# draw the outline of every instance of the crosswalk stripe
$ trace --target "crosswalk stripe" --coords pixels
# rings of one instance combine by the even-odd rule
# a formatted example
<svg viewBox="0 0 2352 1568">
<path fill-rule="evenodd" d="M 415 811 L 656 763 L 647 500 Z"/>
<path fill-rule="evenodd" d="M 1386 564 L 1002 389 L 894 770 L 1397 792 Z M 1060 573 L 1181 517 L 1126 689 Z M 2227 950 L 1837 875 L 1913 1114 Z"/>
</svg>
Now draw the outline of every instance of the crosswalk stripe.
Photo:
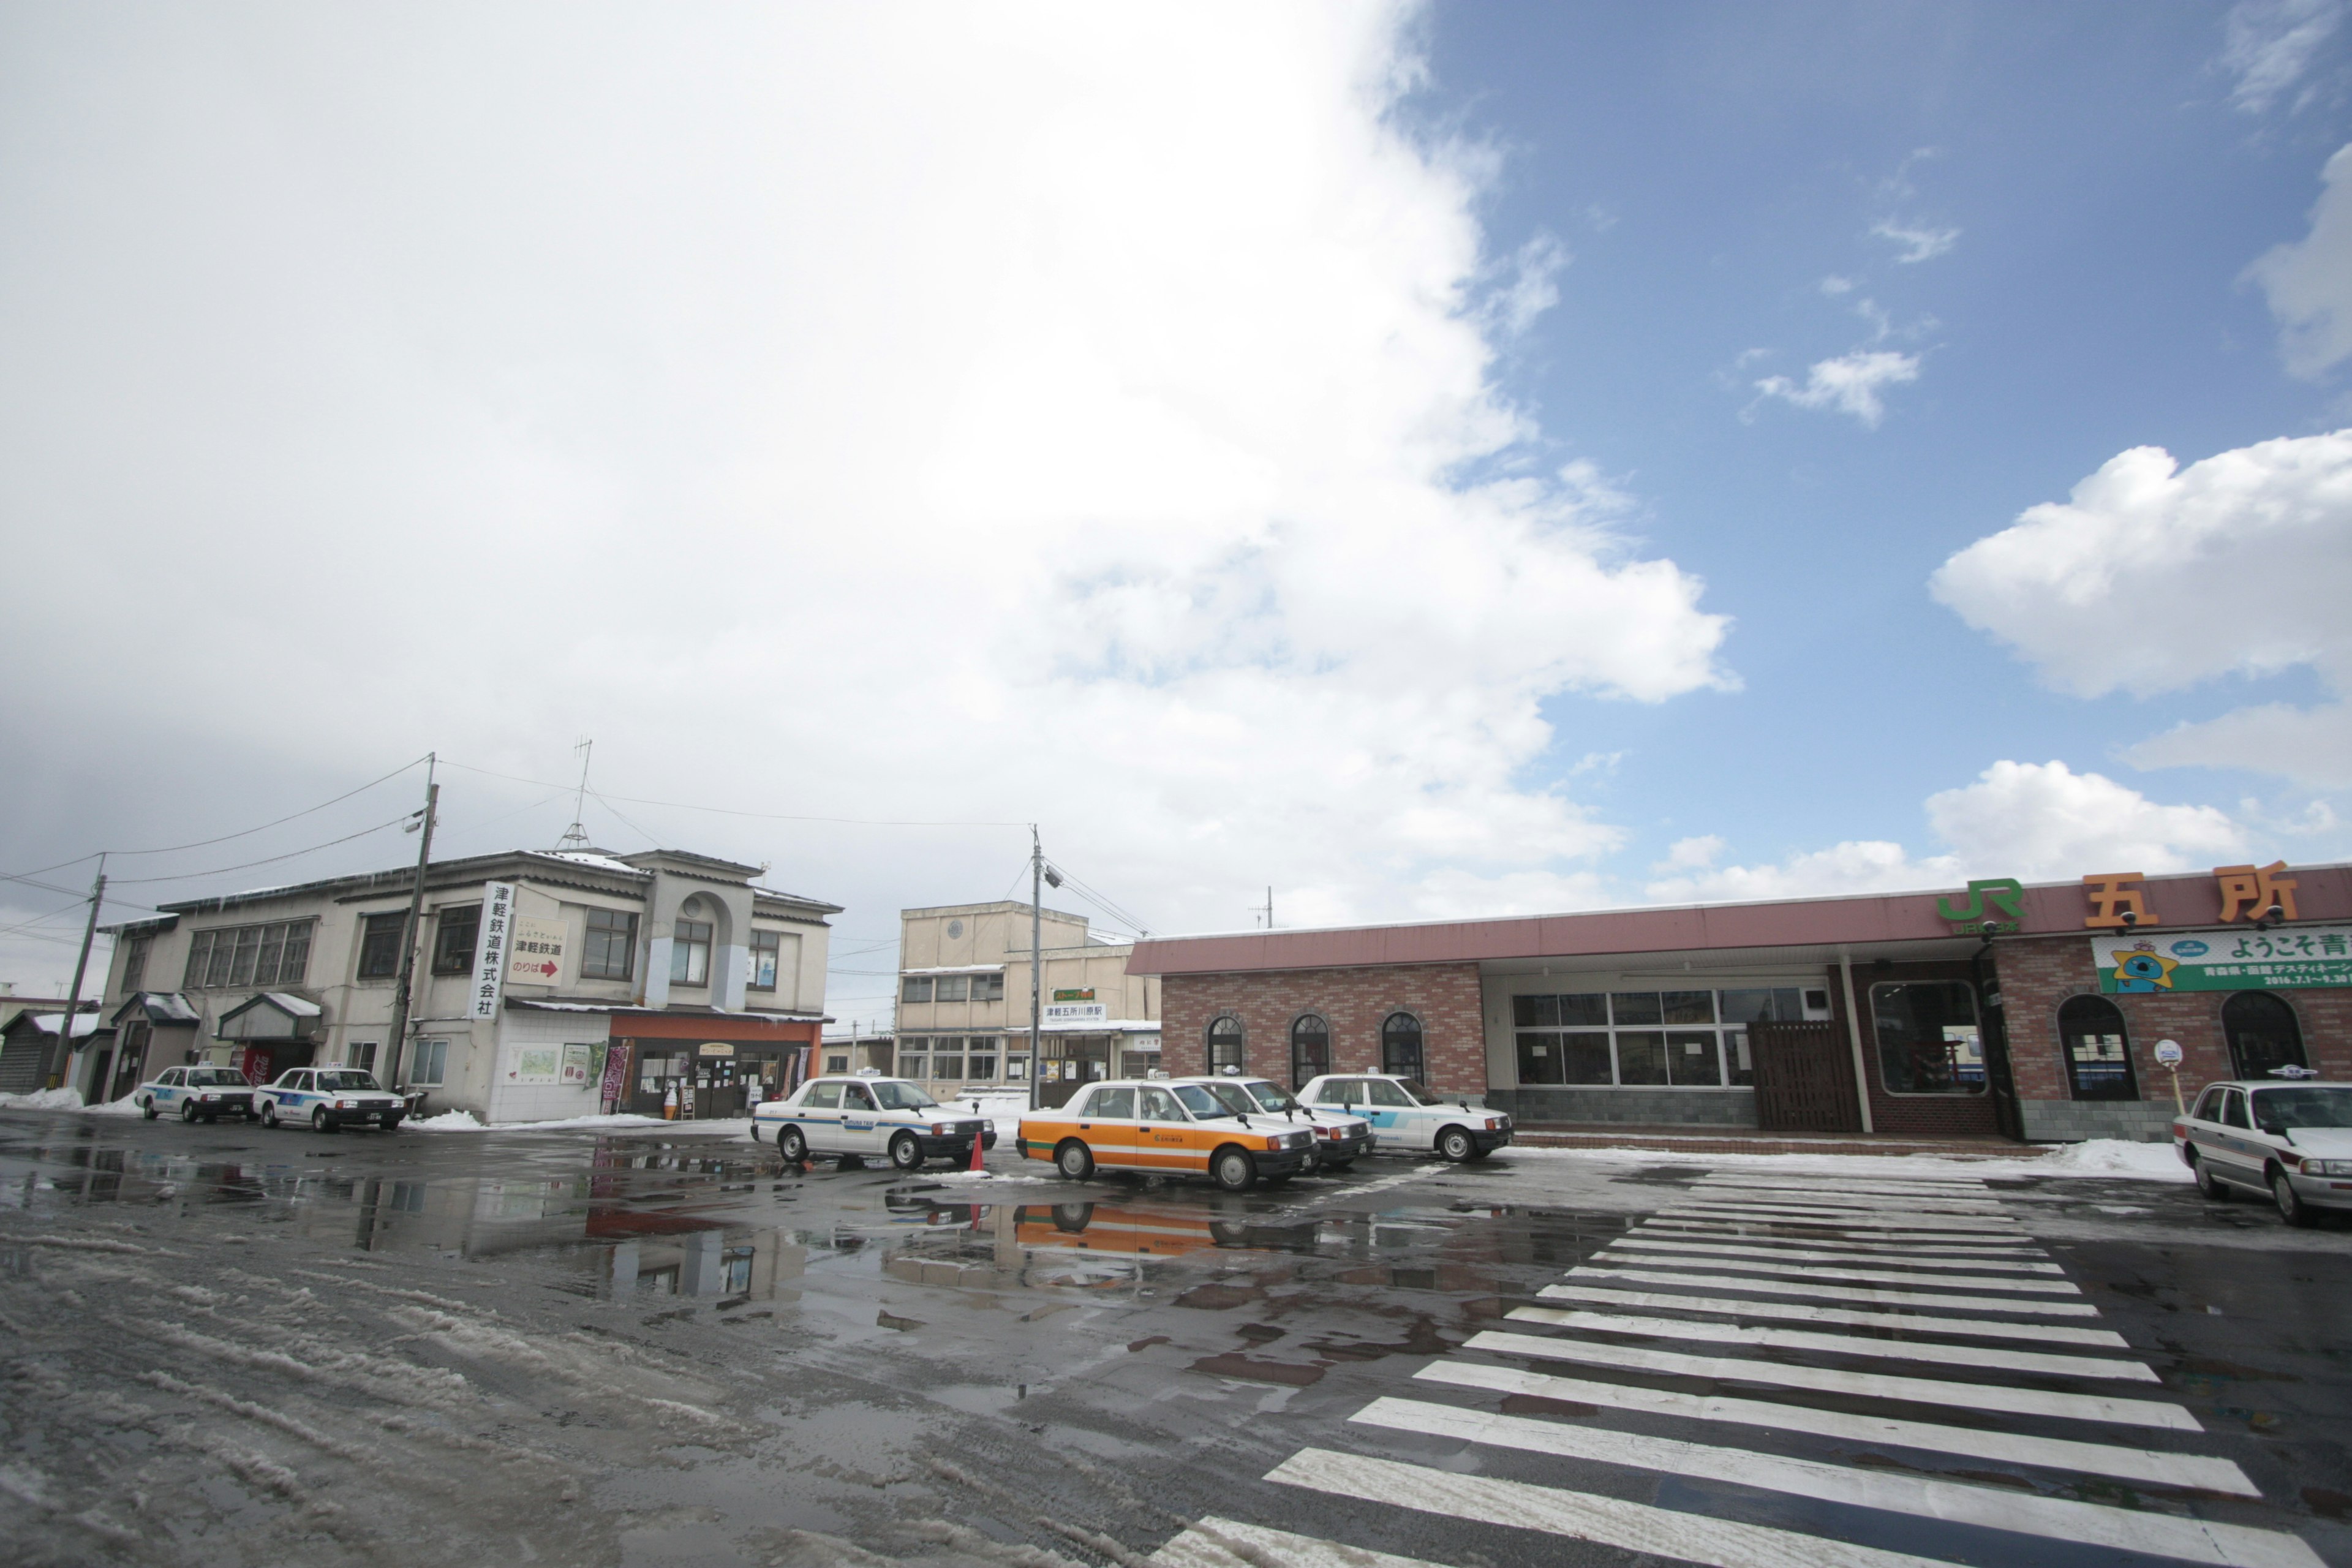
<svg viewBox="0 0 2352 1568">
<path fill-rule="evenodd" d="M 1810 1303 L 1749 1300 L 1587 1286 L 1556 1285 L 1542 1288 L 1538 1294 L 1544 1298 L 1654 1310 L 1666 1310 L 1736 1317 L 1788 1319 L 1911 1332 L 1930 1332 L 1973 1337 L 2056 1342 L 2129 1349 L 2129 1341 L 2110 1330 L 2075 1326 L 1927 1316 L 1899 1312 L 1817 1306 Z"/>
<path fill-rule="evenodd" d="M 2168 1402 L 2053 1392 L 1994 1384 L 1977 1384 L 1797 1365 L 1730 1356 L 1699 1355 L 1562 1336 L 1534 1335 L 1503 1331 L 1481 1331 L 1465 1342 L 1464 1348 L 1495 1354 L 1565 1361 L 1670 1375 L 1758 1384 L 1988 1412 L 1999 1412 L 2192 1432 L 2204 1430 L 2187 1408 Z"/>
<path fill-rule="evenodd" d="M 1211 1516 L 1172 1538 L 1145 1561 L 1155 1568 L 1435 1568 L 1424 1561 L 1308 1537 L 1277 1530 Z"/>
<path fill-rule="evenodd" d="M 1964 1237 L 1922 1241 L 1888 1240 L 1874 1235 L 1861 1240 L 1828 1237 L 1759 1234 L 1753 1226 L 1738 1222 L 1668 1218 L 1647 1220 L 1623 1234 L 1630 1236 L 1662 1236 L 1672 1239 L 1737 1241 L 1785 1248 L 1798 1246 L 1822 1248 L 1845 1254 L 1978 1259 L 1997 1262 L 2007 1259 L 2047 1259 L 2047 1251 L 2024 1237 L 1979 1241 Z"/>
<path fill-rule="evenodd" d="M 1870 1283 L 1913 1284 L 1942 1288 L 2005 1290 L 2022 1294 L 2081 1295 L 2080 1289 L 2070 1281 L 1977 1275 L 1935 1275 L 1910 1269 L 1846 1268 L 1803 1263 L 1776 1263 L 1738 1258 L 1622 1255 L 1614 1245 L 1595 1256 L 1599 1261 L 1664 1268 L 1712 1268 L 1733 1272 L 1801 1279 L 1808 1279 Z"/>
<path fill-rule="evenodd" d="M 1790 1204 L 1759 1204 L 1755 1201 L 1701 1199 L 1666 1205 L 1659 1213 L 1717 1220 L 1769 1220 L 1777 1225 L 1814 1225 L 1822 1229 L 1929 1229 L 1933 1232 L 1953 1232 L 1969 1237 L 2017 1237 L 2019 1225 L 2004 1213 L 1990 1213 L 1986 1215 L 1958 1215 L 1955 1213 L 1875 1213 L 1868 1208 L 1824 1208 Z"/>
<path fill-rule="evenodd" d="M 2096 1308 L 2087 1303 L 1968 1295 L 1951 1295 L 1888 1289 L 1873 1286 L 1829 1284 L 1716 1274 L 1680 1274 L 1664 1269 L 1586 1268 L 1570 1268 L 1570 1277 L 1627 1280 L 1688 1288 L 1705 1287 L 1764 1294 L 1918 1307 L 1939 1307 L 1958 1310 L 1996 1311 L 2057 1316 L 2097 1316 Z"/>
<path fill-rule="evenodd" d="M 1745 1191 L 1753 1190 L 1786 1191 L 1803 1193 L 1839 1193 L 1904 1196 L 1915 1195 L 1983 1198 L 1996 1195 L 1980 1182 L 1956 1183 L 1853 1182 L 1839 1179 L 1810 1181 L 1790 1176 L 1748 1177 L 1711 1173 L 1700 1178 L 1696 1186 Z"/>
<path fill-rule="evenodd" d="M 1266 1474 L 1268 1481 L 1431 1514 L 1539 1531 L 1706 1568 L 1952 1568 L 1948 1563 L 1781 1530 L 1670 1510 L 1627 1500 L 1493 1478 L 1456 1474 L 1393 1460 L 1308 1447 Z"/>
<path fill-rule="evenodd" d="M 2322 1568 L 2321 1560 L 2301 1538 L 2282 1532 L 1914 1476 L 1855 1468 L 1740 1449 L 1600 1430 L 1384 1396 L 1351 1417 L 1351 1421 L 1394 1430 L 1741 1485 L 1835 1503 L 1912 1514 L 1935 1520 L 2230 1568 Z"/>
<path fill-rule="evenodd" d="M 2009 1347 L 1979 1347 L 1779 1328 L 1615 1314 L 1570 1309 L 1519 1307 L 1506 1315 L 1514 1320 L 1617 1333 L 1966 1366 L 2049 1375 L 2153 1383 L 2162 1381 L 2152 1369 L 2137 1361 L 2021 1351 Z"/>
<path fill-rule="evenodd" d="M 1482 1365 L 1439 1362 L 1415 1374 L 1422 1380 L 1656 1415 L 1788 1431 L 2164 1485 L 2253 1497 L 2261 1495 L 2238 1466 L 2225 1459 L 2168 1454 L 2118 1446 L 1853 1414 L 1754 1399 L 1699 1395 Z"/>
<path fill-rule="evenodd" d="M 1697 1189 L 1687 1194 L 1679 1201 L 1705 1203 L 1738 1203 L 1771 1207 L 1794 1207 L 1882 1214 L 1906 1214 L 1963 1218 L 2012 1217 L 2002 1205 L 1994 1200 L 1905 1199 L 1823 1194 L 1814 1194 L 1753 1189 Z"/>
<path fill-rule="evenodd" d="M 2063 1274 L 2061 1266 L 2049 1262 L 1916 1254 L 1888 1254 L 1802 1247 L 1778 1247 L 1626 1236 L 1612 1244 L 1612 1248 L 1822 1262 L 1901 1261 L 1916 1269 L 1978 1268 L 2023 1274 Z"/>
</svg>

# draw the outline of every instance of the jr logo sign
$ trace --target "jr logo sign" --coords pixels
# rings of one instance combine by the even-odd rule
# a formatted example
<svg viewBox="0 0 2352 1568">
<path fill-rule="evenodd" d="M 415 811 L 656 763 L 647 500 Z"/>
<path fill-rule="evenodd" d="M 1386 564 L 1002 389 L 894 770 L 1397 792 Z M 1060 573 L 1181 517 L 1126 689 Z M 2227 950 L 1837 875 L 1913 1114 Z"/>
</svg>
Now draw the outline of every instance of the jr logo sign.
<svg viewBox="0 0 2352 1568">
<path fill-rule="evenodd" d="M 2012 878 L 1970 880 L 1958 902 L 1952 894 L 1939 898 L 1937 908 L 1939 918 L 1955 926 L 1965 925 L 1981 932 L 1989 923 L 2000 932 L 2013 933 L 2022 929 L 2022 883 Z"/>
</svg>

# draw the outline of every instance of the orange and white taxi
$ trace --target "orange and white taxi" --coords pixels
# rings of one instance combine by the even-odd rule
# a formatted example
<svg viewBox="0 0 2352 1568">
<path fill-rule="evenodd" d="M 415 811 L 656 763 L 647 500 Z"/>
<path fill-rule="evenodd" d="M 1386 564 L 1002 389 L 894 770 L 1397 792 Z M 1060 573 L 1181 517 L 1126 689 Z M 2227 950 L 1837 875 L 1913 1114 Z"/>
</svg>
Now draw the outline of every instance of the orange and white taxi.
<svg viewBox="0 0 2352 1568">
<path fill-rule="evenodd" d="M 1116 1079 L 1086 1086 L 1063 1108 L 1032 1112 L 1021 1120 L 1016 1147 L 1022 1157 L 1052 1162 L 1065 1179 L 1084 1180 L 1098 1169 L 1207 1176 L 1225 1190 L 1243 1191 L 1261 1181 L 1282 1182 L 1307 1167 L 1312 1156 L 1314 1134 L 1276 1118 L 1243 1115 L 1199 1085 Z"/>
</svg>

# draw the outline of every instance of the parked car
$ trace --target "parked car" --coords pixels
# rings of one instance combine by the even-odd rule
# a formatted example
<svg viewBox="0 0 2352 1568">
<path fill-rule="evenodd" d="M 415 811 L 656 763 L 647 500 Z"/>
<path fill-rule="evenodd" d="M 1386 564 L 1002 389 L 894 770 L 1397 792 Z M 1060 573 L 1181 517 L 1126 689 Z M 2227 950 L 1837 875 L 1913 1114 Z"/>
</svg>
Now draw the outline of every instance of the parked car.
<svg viewBox="0 0 2352 1568">
<path fill-rule="evenodd" d="M 1261 1181 L 1284 1182 L 1307 1167 L 1317 1135 L 1294 1121 L 1272 1116 L 1242 1113 L 1200 1083 L 1113 1079 L 1087 1085 L 1065 1106 L 1024 1116 L 1017 1146 L 1024 1158 L 1051 1161 L 1065 1179 L 1084 1180 L 1099 1168 L 1170 1174 L 1206 1175 L 1225 1190 L 1243 1191 Z"/>
<path fill-rule="evenodd" d="M 1324 1170 L 1338 1172 L 1348 1170 L 1355 1159 L 1371 1151 L 1377 1142 L 1369 1121 L 1363 1117 L 1337 1110 L 1307 1106 L 1283 1087 L 1262 1078 L 1204 1075 L 1179 1079 L 1172 1081 L 1201 1085 L 1241 1114 L 1281 1116 L 1303 1122 L 1316 1135 L 1305 1173 Z"/>
<path fill-rule="evenodd" d="M 2194 1172 L 2200 1190 L 2210 1199 L 2226 1202 L 2238 1188 L 2268 1195 L 2288 1225 L 2313 1224 L 2318 1211 L 2352 1209 L 2352 1084 L 2232 1080 L 2207 1085 L 2191 1109 L 2172 1124 L 2176 1150 Z"/>
<path fill-rule="evenodd" d="M 985 1118 L 949 1110 L 911 1080 L 891 1078 L 824 1077 L 808 1080 L 786 1099 L 763 1102 L 754 1109 L 751 1134 L 755 1141 L 772 1140 L 786 1161 L 796 1163 L 815 1155 L 887 1156 L 895 1168 L 911 1173 L 931 1158 L 969 1164 L 975 1137 L 984 1151 L 995 1145 L 996 1134 Z"/>
<path fill-rule="evenodd" d="M 1405 1152 L 1433 1151 L 1453 1163 L 1479 1160 L 1513 1142 L 1513 1122 L 1508 1113 L 1474 1109 L 1465 1100 L 1448 1100 L 1436 1096 L 1414 1081 L 1396 1075 L 1349 1074 L 1320 1076 L 1309 1081 L 1299 1097 L 1308 1105 L 1360 1114 L 1370 1122 L 1384 1146 Z"/>
<path fill-rule="evenodd" d="M 348 1125 L 375 1124 L 388 1130 L 397 1127 L 405 1115 L 405 1100 L 382 1089 L 371 1073 L 355 1068 L 291 1068 L 255 1092 L 256 1110 L 264 1126 L 275 1128 L 287 1121 L 306 1121 L 314 1131 L 331 1132 Z"/>
<path fill-rule="evenodd" d="M 184 1121 L 213 1121 L 229 1112 L 249 1120 L 255 1114 L 253 1085 L 238 1071 L 227 1067 L 173 1067 L 138 1088 L 134 1095 L 146 1119 L 152 1120 L 166 1111 L 175 1111 Z"/>
</svg>

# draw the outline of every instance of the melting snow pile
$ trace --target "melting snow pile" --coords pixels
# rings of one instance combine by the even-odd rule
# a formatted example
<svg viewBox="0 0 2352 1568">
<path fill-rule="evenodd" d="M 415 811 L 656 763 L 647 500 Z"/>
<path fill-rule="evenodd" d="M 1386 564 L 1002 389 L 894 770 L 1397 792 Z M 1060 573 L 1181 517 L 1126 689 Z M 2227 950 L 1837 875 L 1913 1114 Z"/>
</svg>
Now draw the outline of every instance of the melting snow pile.
<svg viewBox="0 0 2352 1568">
<path fill-rule="evenodd" d="M 85 1108 L 80 1091 L 71 1089 L 54 1089 L 40 1090 L 26 1094 L 0 1094 L 0 1109 L 16 1108 L 39 1110 L 79 1110 Z"/>
<path fill-rule="evenodd" d="M 468 1112 L 457 1109 L 406 1123 L 411 1127 L 421 1131 L 476 1131 L 484 1130 L 484 1124 Z"/>
</svg>

